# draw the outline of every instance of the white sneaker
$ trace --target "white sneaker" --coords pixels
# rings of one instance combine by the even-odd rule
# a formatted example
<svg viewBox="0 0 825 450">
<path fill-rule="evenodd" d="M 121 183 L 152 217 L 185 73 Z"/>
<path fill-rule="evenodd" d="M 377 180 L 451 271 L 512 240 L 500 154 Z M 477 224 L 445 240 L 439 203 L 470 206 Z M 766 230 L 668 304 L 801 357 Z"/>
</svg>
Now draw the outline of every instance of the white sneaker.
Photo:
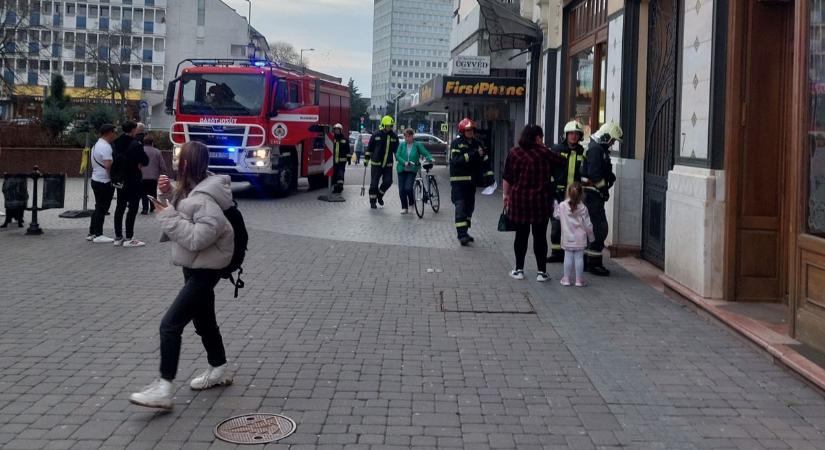
<svg viewBox="0 0 825 450">
<path fill-rule="evenodd" d="M 163 379 L 158 379 L 141 391 L 130 395 L 129 401 L 134 404 L 147 407 L 171 410 L 173 407 L 172 399 L 174 386 L 171 382 Z"/>
<path fill-rule="evenodd" d="M 408 208 L 407 210 L 406 208 L 401 210 L 400 214 L 404 215 L 409 214 Z"/>
<path fill-rule="evenodd" d="M 103 244 L 110 243 L 114 242 L 114 239 L 111 238 L 103 235 L 99 235 L 101 236 L 94 237 L 92 240 L 93 243 L 99 244 Z"/>
<path fill-rule="evenodd" d="M 122 246 L 128 248 L 137 247 L 141 247 L 147 245 L 143 242 L 139 240 L 133 238 L 133 239 L 126 241 L 122 242 Z"/>
<path fill-rule="evenodd" d="M 221 366 L 217 367 L 210 367 L 194 378 L 190 382 L 190 388 L 193 390 L 204 390 L 216 386 L 230 386 L 233 382 L 233 378 L 228 372 L 226 363 Z"/>
<path fill-rule="evenodd" d="M 95 236 L 92 234 L 90 234 L 85 237 L 86 241 L 92 242 L 94 240 Z"/>
<path fill-rule="evenodd" d="M 113 244 L 115 247 L 122 246 L 124 239 L 122 238 L 116 238 L 113 240 Z"/>
<path fill-rule="evenodd" d="M 545 282 L 549 280 L 550 280 L 550 276 L 545 272 L 538 272 L 537 275 L 536 281 L 539 282 Z"/>
<path fill-rule="evenodd" d="M 517 270 L 513 269 L 509 274 L 511 278 L 518 280 L 523 280 L 524 278 L 524 271 L 522 270 Z"/>
</svg>

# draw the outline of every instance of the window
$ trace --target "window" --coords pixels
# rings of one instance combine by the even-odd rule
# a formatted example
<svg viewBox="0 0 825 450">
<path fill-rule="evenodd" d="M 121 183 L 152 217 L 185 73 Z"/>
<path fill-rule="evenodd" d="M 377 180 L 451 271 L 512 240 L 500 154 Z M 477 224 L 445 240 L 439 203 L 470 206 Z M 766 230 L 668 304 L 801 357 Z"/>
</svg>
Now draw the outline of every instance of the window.
<svg viewBox="0 0 825 450">
<path fill-rule="evenodd" d="M 99 20 L 99 29 L 102 31 L 108 31 L 110 26 L 109 19 L 108 17 L 101 17 Z"/>
<path fill-rule="evenodd" d="M 74 77 L 74 86 L 77 87 L 81 88 L 85 86 L 85 77 L 83 73 L 76 73 Z"/>
<path fill-rule="evenodd" d="M 110 17 L 110 8 L 107 6 L 101 6 L 100 9 L 100 17 L 102 18 L 106 17 L 106 18 Z"/>
<path fill-rule="evenodd" d="M 244 74 L 183 74 L 181 84 L 181 112 L 185 114 L 206 114 L 240 116 L 256 116 L 260 114 L 263 106 L 264 77 L 260 75 Z"/>
<path fill-rule="evenodd" d="M 66 15 L 69 16 L 74 16 L 76 13 L 76 7 L 75 3 L 66 3 Z"/>
<path fill-rule="evenodd" d="M 825 237 L 825 43 L 825 0 L 810 0 L 810 24 L 808 40 L 808 82 L 810 86 L 809 93 L 807 129 L 808 137 L 807 141 L 808 149 L 808 196 L 806 228 L 808 232 L 821 237 Z"/>
<path fill-rule="evenodd" d="M 115 20 L 120 20 L 121 18 L 121 8 L 116 6 L 113 6 L 111 10 L 112 19 Z"/>
<path fill-rule="evenodd" d="M 89 8 L 89 12 L 88 17 L 91 18 L 97 18 L 99 13 L 98 6 L 94 5 L 90 5 Z"/>
<path fill-rule="evenodd" d="M 78 4 L 77 7 L 77 14 L 80 16 L 86 16 L 87 14 L 87 5 L 83 4 Z"/>
<path fill-rule="evenodd" d="M 154 30 L 154 22 L 152 21 L 145 21 L 144 24 L 144 34 L 153 34 Z"/>
<path fill-rule="evenodd" d="M 86 18 L 87 17 L 78 15 L 76 19 L 76 28 L 79 29 L 86 29 Z"/>
<path fill-rule="evenodd" d="M 198 0 L 197 13 L 197 26 L 205 26 L 206 3 L 206 0 Z"/>
<path fill-rule="evenodd" d="M 164 39 L 155 39 L 154 42 L 154 49 L 156 52 L 160 52 L 164 51 L 165 46 L 164 45 Z"/>
<path fill-rule="evenodd" d="M 152 62 L 152 57 L 153 53 L 152 49 L 144 49 L 143 52 L 143 61 L 146 62 Z"/>
</svg>

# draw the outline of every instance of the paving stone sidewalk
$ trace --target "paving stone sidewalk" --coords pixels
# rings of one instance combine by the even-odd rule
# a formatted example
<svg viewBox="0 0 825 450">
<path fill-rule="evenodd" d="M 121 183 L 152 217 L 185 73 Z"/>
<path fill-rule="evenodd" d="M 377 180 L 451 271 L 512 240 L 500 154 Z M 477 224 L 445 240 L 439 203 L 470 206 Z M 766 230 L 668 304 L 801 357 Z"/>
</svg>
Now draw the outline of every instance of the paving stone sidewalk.
<svg viewBox="0 0 825 450">
<path fill-rule="evenodd" d="M 85 222 L 64 221 L 45 215 L 46 235 L 29 238 L 14 230 L 0 234 L 0 448 L 235 448 L 214 438 L 212 428 L 224 418 L 253 411 L 283 413 L 298 422 L 297 433 L 267 448 L 583 448 L 698 449 L 825 448 L 825 400 L 742 340 L 659 294 L 615 266 L 610 279 L 594 279 L 586 290 L 509 279 L 511 236 L 494 232 L 499 199 L 479 198 L 475 248 L 459 248 L 452 235 L 451 205 L 445 201 L 443 213 L 423 219 L 399 216 L 397 199 L 389 195 L 387 210 L 369 211 L 356 186 L 347 186 L 347 204 L 327 204 L 313 200 L 317 193 L 303 193 L 284 200 L 240 199 L 253 238 L 246 266 L 247 289 L 234 301 L 228 283 L 219 285 L 218 317 L 237 382 L 229 388 L 191 392 L 184 381 L 207 363 L 204 352 L 191 326 L 185 334 L 174 412 L 163 415 L 128 404 L 126 396 L 157 376 L 159 319 L 181 285 L 180 271 L 168 264 L 168 247 L 153 242 L 140 250 L 95 246 L 82 240 Z M 158 235 L 151 218 L 140 217 L 137 235 L 148 238 Z"/>
</svg>

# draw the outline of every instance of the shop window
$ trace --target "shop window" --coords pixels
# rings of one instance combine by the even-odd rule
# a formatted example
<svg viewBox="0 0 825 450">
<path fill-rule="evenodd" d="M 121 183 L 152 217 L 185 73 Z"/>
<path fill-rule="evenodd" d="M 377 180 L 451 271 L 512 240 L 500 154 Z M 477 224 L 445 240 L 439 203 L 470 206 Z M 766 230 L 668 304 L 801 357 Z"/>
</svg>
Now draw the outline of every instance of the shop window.
<svg viewBox="0 0 825 450">
<path fill-rule="evenodd" d="M 593 83 L 595 62 L 594 48 L 590 48 L 575 55 L 571 59 L 570 68 L 571 70 L 570 75 L 572 91 L 571 96 L 570 112 L 572 117 L 579 121 L 585 127 L 585 135 L 590 135 L 591 131 L 591 119 L 593 115 L 594 91 Z"/>
<path fill-rule="evenodd" d="M 810 26 L 808 40 L 809 44 L 808 67 L 808 73 L 810 88 L 810 97 L 808 107 L 809 118 L 807 127 L 809 155 L 808 180 L 809 184 L 808 191 L 807 226 L 808 232 L 825 238 L 825 0 L 810 0 Z"/>
</svg>

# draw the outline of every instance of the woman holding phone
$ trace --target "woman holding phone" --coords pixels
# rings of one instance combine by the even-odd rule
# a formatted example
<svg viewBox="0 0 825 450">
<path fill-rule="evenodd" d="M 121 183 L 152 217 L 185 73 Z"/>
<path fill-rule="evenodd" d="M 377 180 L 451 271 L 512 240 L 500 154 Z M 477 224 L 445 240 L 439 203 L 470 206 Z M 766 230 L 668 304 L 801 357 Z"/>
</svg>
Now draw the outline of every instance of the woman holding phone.
<svg viewBox="0 0 825 450">
<path fill-rule="evenodd" d="M 175 187 L 165 175 L 158 179 L 159 199 L 152 199 L 163 234 L 160 241 L 172 241 L 172 263 L 183 268 L 184 285 L 161 321 L 160 330 L 160 378 L 141 391 L 131 394 L 129 400 L 135 404 L 154 408 L 171 409 L 174 390 L 173 382 L 177 373 L 183 331 L 190 321 L 194 323 L 196 333 L 200 336 L 208 357 L 209 368 L 191 380 L 190 387 L 194 390 L 207 389 L 214 386 L 232 384 L 232 377 L 228 370 L 223 341 L 216 321 L 214 289 L 220 279 L 220 271 L 230 263 L 234 248 L 233 228 L 222 212 L 234 204 L 229 177 L 210 174 L 207 170 L 209 158 L 208 148 L 199 142 L 188 142 L 181 149 Z"/>
</svg>

